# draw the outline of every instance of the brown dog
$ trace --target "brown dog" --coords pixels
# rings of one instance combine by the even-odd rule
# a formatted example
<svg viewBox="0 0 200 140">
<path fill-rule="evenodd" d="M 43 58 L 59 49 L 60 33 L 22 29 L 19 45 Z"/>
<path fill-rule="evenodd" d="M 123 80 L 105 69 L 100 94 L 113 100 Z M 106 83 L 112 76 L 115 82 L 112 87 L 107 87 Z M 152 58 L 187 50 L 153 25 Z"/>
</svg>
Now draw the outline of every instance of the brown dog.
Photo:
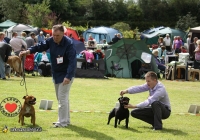
<svg viewBox="0 0 200 140">
<path fill-rule="evenodd" d="M 17 72 L 17 74 L 21 75 L 22 77 L 22 71 L 23 73 L 21 59 L 17 56 L 9 56 L 7 62 L 5 63 L 9 64 L 12 69 Z"/>
<path fill-rule="evenodd" d="M 35 125 L 35 110 L 33 106 L 33 104 L 34 106 L 36 102 L 36 98 L 33 96 L 27 96 L 29 95 L 23 97 L 23 99 L 25 99 L 24 103 L 19 114 L 19 122 L 18 120 L 19 124 L 21 120 L 21 125 L 22 125 L 26 124 L 24 122 L 24 116 L 27 117 L 31 117 L 31 122 L 33 125 L 34 127 Z"/>
</svg>

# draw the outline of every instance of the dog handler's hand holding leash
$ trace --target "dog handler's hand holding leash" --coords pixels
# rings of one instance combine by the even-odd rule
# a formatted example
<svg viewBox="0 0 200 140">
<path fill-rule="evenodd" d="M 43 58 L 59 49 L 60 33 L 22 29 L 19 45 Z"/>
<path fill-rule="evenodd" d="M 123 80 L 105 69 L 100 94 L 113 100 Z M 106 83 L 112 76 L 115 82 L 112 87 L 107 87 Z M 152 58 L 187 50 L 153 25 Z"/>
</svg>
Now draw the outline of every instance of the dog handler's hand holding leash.
<svg viewBox="0 0 200 140">
<path fill-rule="evenodd" d="M 25 85 L 26 95 L 28 95 L 27 90 L 25 78 L 25 71 L 24 64 L 25 56 L 31 53 L 30 52 L 29 50 L 25 51 L 22 51 L 20 52 L 19 57 L 22 61 L 23 71 L 23 76 L 22 74 L 23 78 L 22 81 L 20 83 L 21 86 Z"/>
</svg>

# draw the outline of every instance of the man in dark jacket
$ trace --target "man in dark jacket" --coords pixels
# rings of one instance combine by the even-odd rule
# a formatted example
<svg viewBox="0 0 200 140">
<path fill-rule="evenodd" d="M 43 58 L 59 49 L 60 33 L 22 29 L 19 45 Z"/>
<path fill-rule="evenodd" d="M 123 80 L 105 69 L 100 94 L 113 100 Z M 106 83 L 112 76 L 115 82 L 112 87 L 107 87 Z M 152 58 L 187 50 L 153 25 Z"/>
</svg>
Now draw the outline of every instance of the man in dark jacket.
<svg viewBox="0 0 200 140">
<path fill-rule="evenodd" d="M 5 80 L 6 80 L 5 73 L 5 62 L 7 62 L 8 58 L 8 56 L 12 55 L 11 54 L 11 50 L 12 50 L 11 46 L 3 42 L 0 42 L 0 74 L 2 79 Z"/>
<path fill-rule="evenodd" d="M 53 80 L 57 99 L 59 104 L 58 113 L 58 118 L 57 122 L 54 122 L 54 127 L 65 127 L 69 125 L 70 123 L 70 118 L 69 97 L 69 93 L 71 85 L 72 85 L 75 74 L 76 66 L 77 65 L 76 60 L 76 52 L 73 40 L 70 38 L 64 35 L 64 26 L 60 25 L 54 25 L 52 29 L 52 38 L 49 38 L 45 41 L 38 44 L 37 45 L 30 48 L 26 51 L 24 51 L 20 52 L 20 56 L 23 56 L 32 53 L 45 51 L 49 49 L 50 49 L 51 63 L 51 67 Z"/>
<path fill-rule="evenodd" d="M 113 39 L 112 37 L 112 42 L 113 44 L 117 42 L 117 41 L 121 39 L 119 38 L 118 37 L 116 33 Z"/>
<path fill-rule="evenodd" d="M 192 61 L 194 61 L 195 55 L 194 51 L 197 46 L 196 40 L 197 42 L 198 38 L 199 37 L 194 37 L 193 41 L 194 42 L 190 44 L 189 49 L 189 59 Z"/>
</svg>

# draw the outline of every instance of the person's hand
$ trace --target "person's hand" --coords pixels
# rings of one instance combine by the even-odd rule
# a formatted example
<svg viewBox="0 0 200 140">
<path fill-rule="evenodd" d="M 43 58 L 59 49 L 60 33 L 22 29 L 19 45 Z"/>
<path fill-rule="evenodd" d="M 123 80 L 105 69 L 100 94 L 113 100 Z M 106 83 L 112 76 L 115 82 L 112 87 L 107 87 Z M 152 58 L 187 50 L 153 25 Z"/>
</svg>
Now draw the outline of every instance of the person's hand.
<svg viewBox="0 0 200 140">
<path fill-rule="evenodd" d="M 126 93 L 128 93 L 128 91 L 127 90 L 124 90 L 120 91 L 120 93 L 121 97 L 122 96 Z"/>
<path fill-rule="evenodd" d="M 136 108 L 136 106 L 129 104 L 128 105 L 124 105 L 124 108 Z"/>
<path fill-rule="evenodd" d="M 66 78 L 64 78 L 63 82 L 63 86 L 70 83 L 70 79 Z"/>
<path fill-rule="evenodd" d="M 19 54 L 19 56 L 20 58 L 27 55 L 28 54 L 30 54 L 30 51 L 28 50 L 26 51 L 21 51 Z"/>
</svg>

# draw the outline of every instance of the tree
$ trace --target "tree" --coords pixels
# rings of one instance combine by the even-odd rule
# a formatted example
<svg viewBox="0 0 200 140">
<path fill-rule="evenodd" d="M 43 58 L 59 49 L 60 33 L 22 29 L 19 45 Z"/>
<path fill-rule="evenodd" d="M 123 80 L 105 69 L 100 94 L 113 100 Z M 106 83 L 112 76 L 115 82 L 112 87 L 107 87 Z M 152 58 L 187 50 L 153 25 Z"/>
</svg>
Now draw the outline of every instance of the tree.
<svg viewBox="0 0 200 140">
<path fill-rule="evenodd" d="M 137 21 L 143 19 L 143 15 L 142 11 L 139 6 L 135 4 L 130 4 L 132 5 L 129 5 L 127 9 L 128 13 L 128 20 L 132 20 Z"/>
<path fill-rule="evenodd" d="M 1 0 L 0 8 L 0 12 L 3 13 L 3 20 L 9 19 L 15 22 L 22 23 L 23 23 L 24 19 L 23 10 L 23 3 L 19 0 Z"/>
<path fill-rule="evenodd" d="M 33 5 L 31 4 L 25 4 L 25 6 L 27 11 L 26 15 L 27 13 L 28 20 L 31 25 L 38 27 L 48 26 L 47 24 L 46 26 L 44 22 L 47 17 L 48 19 L 48 15 L 49 15 L 51 11 L 49 9 L 50 5 L 49 4 L 49 0 L 43 0 L 43 2 L 42 3 L 38 3 Z"/>
<path fill-rule="evenodd" d="M 177 20 L 176 28 L 178 28 L 185 31 L 189 29 L 188 28 L 194 27 L 198 26 L 197 20 L 196 22 L 197 17 L 192 17 L 191 13 L 189 12 L 188 14 L 184 16 L 180 16 L 178 22 Z"/>
<path fill-rule="evenodd" d="M 130 28 L 129 24 L 122 22 L 118 22 L 116 23 L 110 27 L 117 29 L 121 32 L 125 31 L 129 31 L 130 29 Z"/>
</svg>

